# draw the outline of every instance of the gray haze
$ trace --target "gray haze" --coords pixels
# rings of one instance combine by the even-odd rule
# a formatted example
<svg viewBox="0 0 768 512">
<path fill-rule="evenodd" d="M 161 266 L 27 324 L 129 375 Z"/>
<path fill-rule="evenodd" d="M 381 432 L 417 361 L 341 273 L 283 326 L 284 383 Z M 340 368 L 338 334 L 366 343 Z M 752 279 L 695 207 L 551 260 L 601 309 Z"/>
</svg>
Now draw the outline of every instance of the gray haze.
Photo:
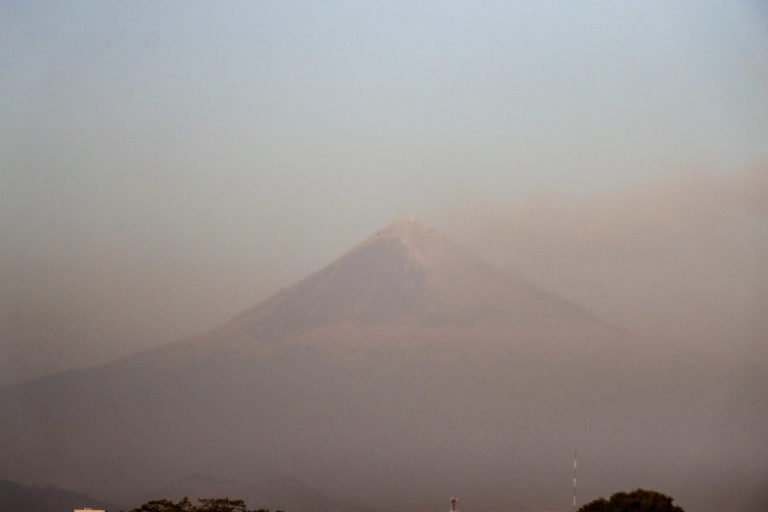
<svg viewBox="0 0 768 512">
<path fill-rule="evenodd" d="M 591 313 L 599 321 L 641 341 L 643 358 L 656 353 L 666 385 L 677 382 L 681 393 L 664 406 L 671 410 L 690 399 L 696 403 L 669 432 L 678 433 L 708 416 L 711 429 L 680 450 L 680 471 L 744 460 L 744 471 L 760 479 L 768 467 L 761 433 L 768 368 L 768 51 L 768 11 L 762 3 L 749 1 L 627 5 L 488 2 L 477 5 L 428 1 L 417 6 L 387 2 L 119 3 L 81 1 L 63 4 L 6 1 L 0 9 L 0 386 L 75 368 L 84 368 L 204 332 L 324 267 L 381 227 L 414 216 L 483 260 Z M 618 436 L 614 453 L 599 452 L 619 466 L 632 460 L 632 451 L 621 452 Z M 330 500 L 345 493 L 313 474 Z M 725 439 L 724 448 L 706 457 L 695 450 Z M 369 505 L 366 497 L 350 492 L 344 498 Z M 604 481 L 593 492 L 611 491 Z"/>
<path fill-rule="evenodd" d="M 69 372 L 0 389 L 0 426 L 1 474 L 26 484 L 48 482 L 128 505 L 159 491 L 187 496 L 197 489 L 220 495 L 236 491 L 268 507 L 283 507 L 289 495 L 296 510 L 317 506 L 327 509 L 421 510 L 435 507 L 436 497 L 458 491 L 477 512 L 509 507 L 533 511 L 562 509 L 567 502 L 571 448 L 583 449 L 582 491 L 587 498 L 638 486 L 672 493 L 687 510 L 715 511 L 725 508 L 760 511 L 767 475 L 764 425 L 768 415 L 761 402 L 768 385 L 761 361 L 737 361 L 694 348 L 640 338 L 599 320 L 582 307 L 546 292 L 515 272 L 503 272 L 481 261 L 430 227 L 411 220 L 380 229 L 328 266 L 203 334 L 85 370 Z"/>
<path fill-rule="evenodd" d="M 763 167 L 724 177 L 693 171 L 687 175 L 660 179 L 621 190 L 575 197 L 543 191 L 507 205 L 472 197 L 427 213 L 442 229 L 490 263 L 522 273 L 549 290 L 590 308 L 601 318 L 662 343 L 675 342 L 746 361 L 765 351 L 768 292 L 768 174 Z M 203 330 L 289 284 L 332 258 L 322 247 L 342 249 L 349 228 L 333 226 L 308 236 L 280 242 L 285 254 L 269 256 L 276 248 L 247 247 L 256 242 L 233 237 L 230 248 L 199 247 L 182 253 L 169 242 L 156 243 L 154 257 L 144 253 L 148 247 L 94 250 L 74 244 L 56 251 L 39 247 L 46 240 L 30 241 L 30 246 L 6 247 L 3 295 L 2 383 L 51 371 L 87 365 Z"/>
<path fill-rule="evenodd" d="M 376 227 L 413 215 L 468 244 L 490 245 L 497 254 L 476 250 L 504 266 L 515 264 L 551 289 L 583 301 L 612 321 L 639 326 L 626 315 L 638 309 L 630 284 L 671 284 L 665 265 L 672 264 L 701 290 L 680 317 L 644 322 L 682 332 L 712 332 L 708 324 L 718 292 L 737 293 L 745 281 L 757 285 L 763 275 L 756 251 L 765 233 L 764 215 L 730 218 L 737 233 L 722 237 L 716 227 L 672 233 L 666 220 L 692 214 L 701 226 L 758 193 L 747 184 L 765 173 L 768 125 L 767 10 L 758 2 L 615 6 L 590 3 L 580 6 L 485 3 L 480 6 L 428 4 L 412 7 L 373 2 L 362 5 L 339 3 L 180 4 L 76 2 L 64 4 L 3 2 L 0 27 L 0 230 L 3 242 L 0 257 L 0 383 L 67 367 L 80 366 L 195 333 L 262 299 L 325 264 Z M 602 236 L 607 229 L 614 245 L 633 234 L 633 217 L 646 231 L 630 243 L 649 247 L 633 253 L 634 266 Z M 688 180 L 726 184 L 732 192 L 715 202 L 683 185 Z M 611 198 L 629 194 L 664 198 L 664 212 L 653 213 L 643 198 L 623 206 L 620 219 Z M 611 274 L 601 292 L 584 285 L 602 267 Z M 668 243 L 689 266 L 659 259 Z M 583 252 L 583 239 L 604 259 L 603 267 Z M 719 258 L 706 245 L 744 250 Z M 739 307 L 757 308 L 746 292 L 739 297 Z M 556 218 L 571 215 L 585 219 L 577 226 Z M 519 231 L 509 222 L 523 224 L 540 238 Z M 654 306 L 677 297 L 647 298 Z M 615 278 L 624 269 L 642 277 Z M 677 199 L 692 210 L 674 209 Z"/>
<path fill-rule="evenodd" d="M 544 192 L 512 205 L 480 203 L 454 208 L 444 219 L 464 242 L 497 266 L 520 268 L 539 285 L 588 307 L 601 317 L 662 343 L 677 342 L 714 353 L 751 358 L 754 350 L 764 351 L 768 332 L 768 194 L 768 167 L 763 166 L 722 179 L 700 172 L 655 180 L 629 189 L 575 198 Z"/>
</svg>

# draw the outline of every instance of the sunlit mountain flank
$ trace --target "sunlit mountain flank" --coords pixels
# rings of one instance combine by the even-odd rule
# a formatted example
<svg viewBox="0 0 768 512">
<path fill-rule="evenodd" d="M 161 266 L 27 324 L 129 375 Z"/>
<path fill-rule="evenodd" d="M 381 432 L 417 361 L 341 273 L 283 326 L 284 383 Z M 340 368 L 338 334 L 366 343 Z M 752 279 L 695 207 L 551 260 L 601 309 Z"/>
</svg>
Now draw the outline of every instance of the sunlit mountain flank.
<svg viewBox="0 0 768 512">
<path fill-rule="evenodd" d="M 595 318 L 583 308 L 545 292 L 523 278 L 487 265 L 427 226 L 411 219 L 377 231 L 333 263 L 205 333 L 92 368 L 39 379 L 0 390 L 2 474 L 17 481 L 49 482 L 119 503 L 134 503 L 170 483 L 178 494 L 191 473 L 201 475 L 209 489 L 220 479 L 258 499 L 257 489 L 275 489 L 263 482 L 290 481 L 327 497 L 327 507 L 420 510 L 456 489 L 479 510 L 491 510 L 512 502 L 524 510 L 551 509 L 568 500 L 569 456 L 574 446 L 582 447 L 585 493 L 638 484 L 667 488 L 682 502 L 708 509 L 682 476 L 700 470 L 703 479 L 730 479 L 748 454 L 728 453 L 728 440 L 711 449 L 725 457 L 721 471 L 690 455 L 715 442 L 720 433 L 707 418 L 727 418 L 719 393 L 700 386 L 701 372 L 656 350 L 647 350 L 642 340 Z M 744 407 L 737 398 L 726 409 L 739 413 Z M 263 506 L 285 507 L 278 497 Z M 714 372 L 707 377 L 716 381 L 727 378 Z"/>
</svg>

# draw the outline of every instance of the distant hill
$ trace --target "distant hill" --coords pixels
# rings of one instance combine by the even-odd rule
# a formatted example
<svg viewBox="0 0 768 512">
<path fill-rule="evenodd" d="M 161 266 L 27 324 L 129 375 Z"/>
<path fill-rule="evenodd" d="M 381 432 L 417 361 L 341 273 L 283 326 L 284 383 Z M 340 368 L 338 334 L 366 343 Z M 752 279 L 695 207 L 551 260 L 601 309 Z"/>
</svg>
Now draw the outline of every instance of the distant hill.
<svg viewBox="0 0 768 512">
<path fill-rule="evenodd" d="M 60 489 L 52 486 L 38 487 L 29 487 L 5 480 L 0 480 L 0 511 L 5 512 L 71 512 L 76 509 L 86 508 L 101 509 L 110 512 L 116 512 L 120 509 L 115 506 L 105 503 L 76 492 Z"/>
</svg>

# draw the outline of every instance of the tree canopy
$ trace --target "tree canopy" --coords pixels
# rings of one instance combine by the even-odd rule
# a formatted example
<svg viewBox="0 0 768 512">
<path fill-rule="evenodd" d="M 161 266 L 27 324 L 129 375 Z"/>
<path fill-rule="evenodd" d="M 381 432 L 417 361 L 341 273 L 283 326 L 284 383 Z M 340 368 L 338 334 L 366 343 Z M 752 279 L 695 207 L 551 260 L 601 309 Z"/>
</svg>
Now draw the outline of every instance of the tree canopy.
<svg viewBox="0 0 768 512">
<path fill-rule="evenodd" d="M 269 512 L 269 509 L 263 509 L 249 510 L 243 500 L 234 500 L 227 498 L 200 498 L 197 505 L 192 503 L 187 497 L 185 497 L 176 503 L 167 499 L 155 500 L 150 501 L 132 510 L 131 512 Z"/>
<path fill-rule="evenodd" d="M 658 492 L 641 489 L 637 489 L 631 492 L 618 492 L 613 494 L 608 500 L 601 498 L 592 501 L 582 506 L 578 512 L 684 512 L 682 508 L 673 504 L 673 498 Z"/>
</svg>

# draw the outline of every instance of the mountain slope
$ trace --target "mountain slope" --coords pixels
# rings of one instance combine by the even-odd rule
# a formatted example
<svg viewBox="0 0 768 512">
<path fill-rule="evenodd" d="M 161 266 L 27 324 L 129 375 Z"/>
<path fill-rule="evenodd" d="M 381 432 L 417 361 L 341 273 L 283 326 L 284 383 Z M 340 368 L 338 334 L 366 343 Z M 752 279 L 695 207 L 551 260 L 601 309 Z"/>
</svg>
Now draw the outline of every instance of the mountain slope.
<svg viewBox="0 0 768 512">
<path fill-rule="evenodd" d="M 206 333 L 87 370 L 71 372 L 0 390 L 2 457 L 0 475 L 87 490 L 125 504 L 191 472 L 240 481 L 262 481 L 290 473 L 339 502 L 361 502 L 386 510 L 444 506 L 444 497 L 454 493 L 474 496 L 475 508 L 495 509 L 508 502 L 525 507 L 557 508 L 568 473 L 568 454 L 578 445 L 606 455 L 594 462 L 593 491 L 604 494 L 600 485 L 657 487 L 652 481 L 635 481 L 661 464 L 658 481 L 682 486 L 699 461 L 684 458 L 717 438 L 707 417 L 714 414 L 709 388 L 680 386 L 680 376 L 658 365 L 651 352 L 622 331 L 602 323 L 577 306 L 541 291 L 519 276 L 505 274 L 477 260 L 429 228 L 411 220 L 379 231 L 325 268 Z M 728 441 L 716 448 L 728 453 Z"/>
<path fill-rule="evenodd" d="M 546 320 L 546 314 L 553 314 L 561 321 L 565 314 L 575 320 L 591 322 L 596 321 L 585 310 L 540 290 L 519 276 L 503 273 L 468 254 L 445 237 L 411 219 L 381 230 L 326 267 L 206 334 L 206 338 L 214 337 L 227 340 L 246 339 L 252 342 L 271 342 L 327 324 L 350 322 L 364 325 L 405 324 L 421 325 L 501 322 L 506 324 Z"/>
</svg>

